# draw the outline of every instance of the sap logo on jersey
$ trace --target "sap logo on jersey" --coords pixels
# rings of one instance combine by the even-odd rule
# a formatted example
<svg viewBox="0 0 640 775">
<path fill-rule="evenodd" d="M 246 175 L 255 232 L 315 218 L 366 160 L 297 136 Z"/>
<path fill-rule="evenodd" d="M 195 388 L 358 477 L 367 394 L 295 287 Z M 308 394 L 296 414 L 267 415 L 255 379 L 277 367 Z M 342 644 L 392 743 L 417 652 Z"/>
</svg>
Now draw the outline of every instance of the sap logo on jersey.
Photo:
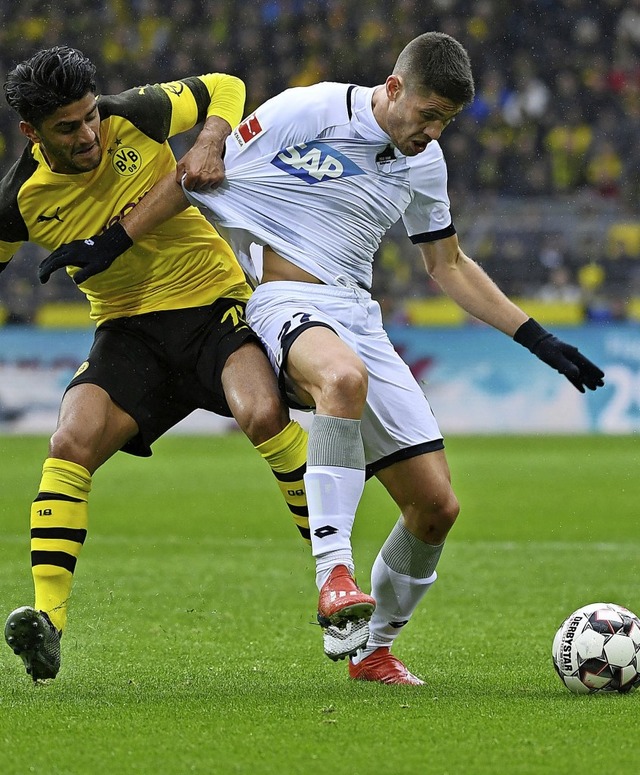
<svg viewBox="0 0 640 775">
<path fill-rule="evenodd" d="M 312 185 L 324 181 L 364 174 L 364 171 L 353 162 L 330 145 L 318 140 L 308 143 L 290 147 L 282 151 L 273 159 L 271 163 L 286 172 L 299 178 Z"/>
</svg>

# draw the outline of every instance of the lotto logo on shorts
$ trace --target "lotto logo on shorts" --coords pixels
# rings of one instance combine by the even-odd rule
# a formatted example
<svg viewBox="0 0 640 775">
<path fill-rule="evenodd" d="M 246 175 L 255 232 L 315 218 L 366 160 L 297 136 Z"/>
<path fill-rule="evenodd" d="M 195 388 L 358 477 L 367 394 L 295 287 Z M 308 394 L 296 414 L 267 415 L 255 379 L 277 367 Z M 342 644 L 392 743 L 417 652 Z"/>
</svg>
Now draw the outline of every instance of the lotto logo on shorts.
<svg viewBox="0 0 640 775">
<path fill-rule="evenodd" d="M 308 143 L 290 147 L 278 153 L 271 163 L 289 174 L 295 176 L 311 185 L 331 180 L 364 174 L 364 171 L 348 158 L 328 144 L 318 141 Z"/>
</svg>

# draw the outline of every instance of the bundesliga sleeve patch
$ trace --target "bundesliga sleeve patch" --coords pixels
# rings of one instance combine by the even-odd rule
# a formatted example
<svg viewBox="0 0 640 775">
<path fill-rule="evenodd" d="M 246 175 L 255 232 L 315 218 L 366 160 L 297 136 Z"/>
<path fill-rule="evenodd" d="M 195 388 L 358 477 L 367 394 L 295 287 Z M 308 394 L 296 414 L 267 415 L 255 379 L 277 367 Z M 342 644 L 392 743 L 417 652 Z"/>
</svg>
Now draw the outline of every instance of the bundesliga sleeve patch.
<svg viewBox="0 0 640 775">
<path fill-rule="evenodd" d="M 263 130 L 256 115 L 252 114 L 244 120 L 234 129 L 233 134 L 239 146 L 242 147 L 249 144 L 259 136 Z"/>
</svg>

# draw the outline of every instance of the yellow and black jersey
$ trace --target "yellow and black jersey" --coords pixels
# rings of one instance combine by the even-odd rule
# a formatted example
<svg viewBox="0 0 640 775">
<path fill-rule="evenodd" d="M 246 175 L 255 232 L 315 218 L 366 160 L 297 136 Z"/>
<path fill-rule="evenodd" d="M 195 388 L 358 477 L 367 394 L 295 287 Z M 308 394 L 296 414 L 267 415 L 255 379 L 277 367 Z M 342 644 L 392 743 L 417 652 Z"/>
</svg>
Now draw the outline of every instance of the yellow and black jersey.
<svg viewBox="0 0 640 775">
<path fill-rule="evenodd" d="M 92 171 L 75 174 L 53 173 L 39 145 L 30 143 L 0 184 L 0 269 L 4 267 L 24 241 L 35 242 L 51 252 L 66 243 L 101 233 L 131 210 L 160 178 L 175 169 L 176 160 L 166 139 L 190 129 L 210 115 L 220 116 L 234 126 L 241 120 L 244 101 L 244 84 L 237 78 L 222 74 L 208 74 L 172 82 L 135 88 L 116 95 L 98 97 L 102 162 Z M 154 311 L 206 305 L 223 296 L 246 299 L 251 291 L 231 250 L 196 207 L 190 207 L 139 240 L 107 269 L 79 286 L 91 303 L 91 315 L 97 322 Z"/>
</svg>

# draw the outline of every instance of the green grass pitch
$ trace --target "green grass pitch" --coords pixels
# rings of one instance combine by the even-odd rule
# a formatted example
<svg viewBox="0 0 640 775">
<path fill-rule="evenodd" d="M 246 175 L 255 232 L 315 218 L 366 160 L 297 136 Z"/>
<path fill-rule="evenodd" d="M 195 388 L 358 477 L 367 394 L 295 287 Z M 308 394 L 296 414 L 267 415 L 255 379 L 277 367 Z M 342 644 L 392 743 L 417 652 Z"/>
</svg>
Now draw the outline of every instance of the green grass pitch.
<svg viewBox="0 0 640 775">
<path fill-rule="evenodd" d="M 89 536 L 78 565 L 59 679 L 46 686 L 32 686 L 17 658 L 0 642 L 0 765 L 4 774 L 173 773 L 388 775 L 515 775 L 521 773 L 640 772 L 640 691 L 627 695 L 572 696 L 553 673 L 549 650 L 557 626 L 576 606 L 598 600 L 618 602 L 640 613 L 640 522 L 638 512 L 640 447 L 636 437 L 450 438 L 446 447 L 462 512 L 439 565 L 439 580 L 397 642 L 396 653 L 428 684 L 424 687 L 388 687 L 348 681 L 345 662 L 334 664 L 322 655 L 320 629 L 313 624 L 316 599 L 313 566 L 266 467 L 242 436 L 217 438 L 171 436 L 160 441 L 150 461 L 118 455 L 94 476 Z M 46 447 L 44 438 L 2 437 L 0 574 L 2 614 L 33 601 L 28 554 L 28 512 Z M 360 583 L 367 591 L 370 563 L 397 516 L 394 505 L 376 481 L 368 483 L 353 533 Z"/>
</svg>

